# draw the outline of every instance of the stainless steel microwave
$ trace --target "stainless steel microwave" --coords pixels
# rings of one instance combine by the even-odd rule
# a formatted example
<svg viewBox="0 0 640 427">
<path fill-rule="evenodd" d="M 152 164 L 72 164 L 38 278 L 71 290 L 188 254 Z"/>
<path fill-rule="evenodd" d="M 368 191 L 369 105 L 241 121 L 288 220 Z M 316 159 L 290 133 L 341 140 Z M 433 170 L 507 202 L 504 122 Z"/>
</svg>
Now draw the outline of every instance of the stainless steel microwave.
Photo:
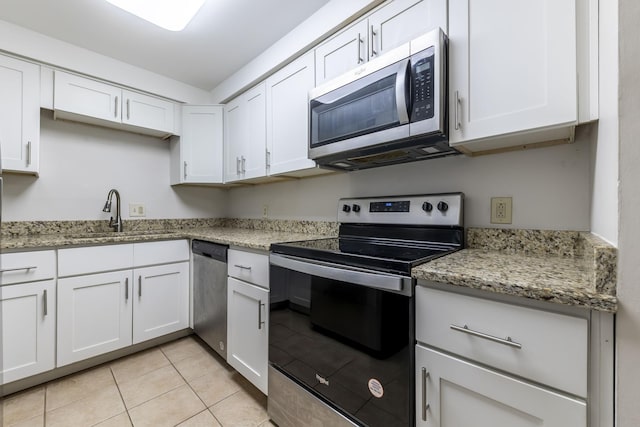
<svg viewBox="0 0 640 427">
<path fill-rule="evenodd" d="M 310 91 L 309 96 L 310 129 L 309 142 L 309 157 L 323 167 L 345 170 L 354 170 L 460 153 L 448 145 L 447 88 L 447 39 L 442 30 L 438 28 Z"/>
</svg>

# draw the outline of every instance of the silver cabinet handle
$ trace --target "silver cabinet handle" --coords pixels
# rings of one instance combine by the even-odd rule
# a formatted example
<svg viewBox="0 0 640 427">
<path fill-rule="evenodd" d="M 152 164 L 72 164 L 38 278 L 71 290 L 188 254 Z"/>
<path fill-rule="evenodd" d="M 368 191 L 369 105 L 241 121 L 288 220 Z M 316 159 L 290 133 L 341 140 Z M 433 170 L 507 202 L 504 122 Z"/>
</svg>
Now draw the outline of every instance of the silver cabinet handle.
<svg viewBox="0 0 640 427">
<path fill-rule="evenodd" d="M 361 51 L 361 44 L 363 43 L 360 32 L 357 35 L 357 44 L 356 42 L 357 50 L 357 64 L 360 64 L 364 62 L 364 59 L 362 58 Z"/>
<path fill-rule="evenodd" d="M 246 158 L 243 156 L 241 156 L 241 161 L 242 167 L 241 169 L 242 173 L 246 173 Z"/>
<path fill-rule="evenodd" d="M 371 37 L 370 38 L 370 47 L 371 45 L 370 52 L 370 56 L 373 57 L 377 56 L 377 52 L 375 48 L 375 42 L 377 33 L 374 29 L 374 25 L 371 25 L 370 30 Z"/>
<path fill-rule="evenodd" d="M 187 179 L 187 163 L 188 162 L 184 161 L 183 169 L 184 179 Z"/>
<path fill-rule="evenodd" d="M 460 130 L 461 126 L 460 116 L 460 112 L 461 102 L 458 91 L 455 91 L 455 101 L 456 105 L 455 106 L 454 117 L 455 125 L 454 123 L 455 130 Z"/>
<path fill-rule="evenodd" d="M 126 104 L 126 115 L 128 121 L 130 118 L 130 99 L 127 99 Z"/>
<path fill-rule="evenodd" d="M 45 288 L 43 295 L 43 312 L 44 316 L 47 316 L 48 314 L 48 296 L 47 291 Z"/>
<path fill-rule="evenodd" d="M 505 339 L 498 337 L 480 332 L 470 329 L 466 324 L 461 327 L 453 324 L 449 327 L 456 331 L 461 332 L 492 341 L 501 344 L 519 349 L 523 348 L 521 344 L 513 341 L 508 335 Z"/>
<path fill-rule="evenodd" d="M 30 166 L 32 162 L 32 142 L 30 141 L 28 141 L 27 146 L 27 166 Z"/>
<path fill-rule="evenodd" d="M 118 116 L 118 96 L 115 97 L 114 107 L 115 105 L 114 112 L 114 117 L 117 118 Z"/>
<path fill-rule="evenodd" d="M 240 173 L 240 158 L 238 157 L 236 157 L 236 172 L 238 176 Z"/>
<path fill-rule="evenodd" d="M 431 405 L 427 402 L 427 378 L 429 377 L 429 373 L 424 366 L 422 368 L 422 382 L 421 386 L 422 390 L 422 420 L 427 422 L 427 412 Z"/>
<path fill-rule="evenodd" d="M 269 168 L 270 166 L 271 158 L 271 154 L 269 150 L 267 148 L 266 150 L 266 159 L 265 157 L 266 167 Z"/>
<path fill-rule="evenodd" d="M 234 267 L 239 268 L 245 270 L 249 270 L 249 272 L 252 268 L 251 266 L 247 266 L 236 264 L 234 264 Z"/>
<path fill-rule="evenodd" d="M 12 272 L 25 270 L 30 271 L 28 270 L 33 270 L 37 269 L 37 266 L 28 266 L 24 267 L 12 268 L 4 269 L 0 269 L 0 273 Z"/>
<path fill-rule="evenodd" d="M 128 300 L 129 298 L 129 282 L 128 278 L 129 277 L 125 278 L 125 300 Z"/>
<path fill-rule="evenodd" d="M 262 300 L 259 300 L 258 303 L 258 327 L 259 331 L 261 329 L 263 324 L 265 324 L 265 323 L 262 319 L 262 308 L 265 304 L 262 303 Z"/>
<path fill-rule="evenodd" d="M 142 277 L 140 274 L 138 281 L 139 286 L 138 289 L 138 296 L 141 297 L 142 295 Z"/>
</svg>

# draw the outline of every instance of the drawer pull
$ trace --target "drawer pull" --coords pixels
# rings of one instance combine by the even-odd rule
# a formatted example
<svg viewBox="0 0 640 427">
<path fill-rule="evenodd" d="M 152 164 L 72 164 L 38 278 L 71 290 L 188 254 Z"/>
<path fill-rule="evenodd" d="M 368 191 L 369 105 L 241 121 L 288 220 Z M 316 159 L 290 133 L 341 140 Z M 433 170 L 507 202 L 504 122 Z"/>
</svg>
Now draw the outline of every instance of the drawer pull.
<svg viewBox="0 0 640 427">
<path fill-rule="evenodd" d="M 427 422 L 427 412 L 430 407 L 429 403 L 427 403 L 427 378 L 429 377 L 429 373 L 426 368 L 422 367 L 422 420 Z"/>
<path fill-rule="evenodd" d="M 239 268 L 245 270 L 249 270 L 249 272 L 252 268 L 251 266 L 247 266 L 236 264 L 234 264 L 234 267 Z"/>
<path fill-rule="evenodd" d="M 451 324 L 450 328 L 456 331 L 466 333 L 477 337 L 482 338 L 501 344 L 513 347 L 519 349 L 523 346 L 519 343 L 512 341 L 511 337 L 502 338 L 494 336 L 473 330 L 469 328 L 466 324 L 463 327 Z"/>
<path fill-rule="evenodd" d="M 28 267 L 12 268 L 4 269 L 0 269 L 0 273 L 12 272 L 25 270 L 30 271 L 28 270 L 33 270 L 37 269 L 37 266 L 26 266 Z"/>
<path fill-rule="evenodd" d="M 262 320 L 262 308 L 265 304 L 262 303 L 262 300 L 259 300 L 258 303 L 258 327 L 259 331 L 261 329 L 263 324 L 265 324 L 265 321 Z"/>
</svg>

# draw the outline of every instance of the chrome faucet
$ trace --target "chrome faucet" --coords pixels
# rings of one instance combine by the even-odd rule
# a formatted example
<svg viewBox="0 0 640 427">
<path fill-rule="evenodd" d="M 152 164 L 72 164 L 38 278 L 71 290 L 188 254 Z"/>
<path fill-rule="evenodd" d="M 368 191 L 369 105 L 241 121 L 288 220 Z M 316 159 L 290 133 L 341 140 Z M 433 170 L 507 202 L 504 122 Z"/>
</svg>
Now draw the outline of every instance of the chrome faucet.
<svg viewBox="0 0 640 427">
<path fill-rule="evenodd" d="M 103 209 L 103 212 L 110 212 L 111 210 L 112 197 L 115 193 L 116 199 L 116 215 L 115 222 L 113 217 L 110 218 L 109 227 L 111 227 L 117 232 L 122 232 L 123 228 L 121 215 L 120 198 L 119 192 L 115 189 L 111 189 L 108 194 L 108 197 Z"/>
</svg>

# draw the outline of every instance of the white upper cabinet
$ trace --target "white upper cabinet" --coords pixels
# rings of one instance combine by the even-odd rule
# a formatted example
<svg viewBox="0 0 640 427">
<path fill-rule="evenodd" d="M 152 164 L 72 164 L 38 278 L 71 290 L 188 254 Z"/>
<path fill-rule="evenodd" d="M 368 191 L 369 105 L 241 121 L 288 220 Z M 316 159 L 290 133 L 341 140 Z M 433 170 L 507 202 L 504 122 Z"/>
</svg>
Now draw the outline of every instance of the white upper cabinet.
<svg viewBox="0 0 640 427">
<path fill-rule="evenodd" d="M 166 136 L 174 133 L 174 104 L 166 100 L 151 96 L 122 89 L 116 86 L 56 70 L 54 78 L 54 109 L 56 117 L 69 119 L 99 125 L 124 129 L 157 136 Z"/>
<path fill-rule="evenodd" d="M 348 71 L 382 53 L 406 42 L 437 27 L 441 27 L 446 33 L 447 17 L 447 0 L 394 0 L 374 12 L 366 18 L 360 21 L 321 44 L 315 49 L 316 69 L 316 86 Z"/>
<path fill-rule="evenodd" d="M 0 119 L 0 130 L 1 162 L 2 170 L 37 174 L 39 165 L 40 103 L 40 67 L 35 64 L 0 55 Z"/>
<path fill-rule="evenodd" d="M 271 76 L 266 80 L 267 148 L 267 173 L 271 175 L 298 171 L 315 167 L 315 161 L 308 159 L 308 136 L 309 132 L 308 101 L 308 91 L 314 87 L 314 56 L 312 51 L 305 54 Z"/>
<path fill-rule="evenodd" d="M 231 182 L 248 179 L 264 177 L 266 173 L 266 115 L 265 82 L 263 82 L 230 101 L 225 107 L 225 139 L 224 143 L 225 159 L 225 182 Z"/>
<path fill-rule="evenodd" d="M 515 145 L 570 138 L 573 125 L 578 124 L 578 82 L 577 57 L 582 40 L 577 40 L 577 19 L 576 0 L 531 0 L 515 2 L 507 0 L 449 0 L 449 70 L 450 144 L 471 152 L 491 150 Z"/>
<path fill-rule="evenodd" d="M 223 180 L 223 106 L 217 105 L 184 105 L 182 109 L 182 130 L 179 138 L 173 137 L 171 143 L 171 185 L 188 183 L 201 184 L 221 184 Z"/>
</svg>

